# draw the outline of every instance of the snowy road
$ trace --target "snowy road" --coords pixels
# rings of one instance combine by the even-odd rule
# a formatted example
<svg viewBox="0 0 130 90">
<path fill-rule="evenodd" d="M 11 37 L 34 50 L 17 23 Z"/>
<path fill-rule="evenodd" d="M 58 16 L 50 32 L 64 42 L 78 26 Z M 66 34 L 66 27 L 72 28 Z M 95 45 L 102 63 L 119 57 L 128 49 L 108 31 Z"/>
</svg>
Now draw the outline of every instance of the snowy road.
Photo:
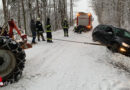
<svg viewBox="0 0 130 90">
<path fill-rule="evenodd" d="M 110 59 L 106 57 L 108 53 L 105 47 L 98 46 L 94 46 L 82 44 L 73 43 L 58 41 L 54 41 L 54 43 L 53 44 L 49 44 L 45 42 L 41 42 L 36 45 L 31 49 L 26 50 L 27 58 L 26 57 L 27 60 L 25 68 L 22 79 L 19 82 L 0 89 L 1 90 L 130 90 L 130 89 L 122 89 L 122 87 L 128 87 L 126 83 L 130 83 L 128 79 L 128 75 L 124 72 L 119 70 L 106 62 Z M 92 43 L 91 32 L 82 34 L 77 34 L 70 31 L 70 36 L 69 38 L 65 38 L 64 39 L 62 30 L 53 33 L 53 38 L 68 40 L 82 41 L 84 42 L 88 41 Z"/>
<path fill-rule="evenodd" d="M 49 44 L 45 42 L 41 42 L 36 45 L 31 49 L 26 50 L 27 57 L 25 58 L 27 59 L 25 68 L 24 70 L 22 79 L 17 83 L 12 84 L 0 89 L 1 90 L 130 90 L 130 75 L 129 75 L 125 72 L 116 68 L 112 65 L 107 62 L 111 61 L 110 62 L 114 60 L 118 61 L 122 60 L 123 63 L 124 59 L 128 63 L 130 63 L 130 59 L 119 55 L 115 56 L 115 53 L 114 55 L 104 47 L 100 46 L 93 46 L 84 44 L 72 43 L 68 42 L 58 41 L 55 40 L 53 44 Z M 63 31 L 61 30 L 58 31 L 53 33 L 53 38 L 58 39 L 70 40 L 84 42 L 92 42 L 91 31 L 87 33 L 79 34 L 74 33 L 71 28 L 69 33 L 70 37 L 68 38 L 63 37 Z M 94 26 L 96 26 L 98 22 L 97 21 L 96 16 L 92 16 L 94 17 Z M 92 10 L 88 8 L 87 10 L 93 11 Z M 94 12 L 91 13 L 94 15 Z"/>
<path fill-rule="evenodd" d="M 113 54 L 104 47 L 100 46 L 93 46 L 84 44 L 72 43 L 68 42 L 58 41 L 55 40 L 52 44 L 44 42 L 41 42 L 36 45 L 34 45 L 32 49 L 30 49 L 26 50 L 26 63 L 22 79 L 18 82 L 7 86 L 2 88 L 0 88 L 0 90 L 130 90 L 130 75 L 124 71 L 119 69 L 108 63 L 110 60 L 110 62 L 114 60 L 119 61 L 120 59 L 123 63 L 125 60 L 125 65 L 129 64 L 129 68 L 130 66 L 130 59 L 118 54 Z M 88 42 L 92 42 L 91 31 L 87 33 L 79 34 L 73 33 L 71 28 L 69 33 L 70 37 L 68 38 L 63 37 L 63 31 L 61 30 L 58 31 L 53 33 L 53 38 L 60 39 L 77 41 Z M 76 8 L 75 12 L 81 11 L 90 12 L 93 10 L 87 7 L 92 6 L 86 3 L 87 0 L 80 0 L 81 3 L 78 2 L 79 5 Z M 93 16 L 95 21 L 94 22 L 94 26 L 96 26 L 97 25 L 97 21 L 96 16 Z M 92 15 L 94 14 L 92 11 Z M 82 4 L 82 9 L 81 7 Z"/>
</svg>

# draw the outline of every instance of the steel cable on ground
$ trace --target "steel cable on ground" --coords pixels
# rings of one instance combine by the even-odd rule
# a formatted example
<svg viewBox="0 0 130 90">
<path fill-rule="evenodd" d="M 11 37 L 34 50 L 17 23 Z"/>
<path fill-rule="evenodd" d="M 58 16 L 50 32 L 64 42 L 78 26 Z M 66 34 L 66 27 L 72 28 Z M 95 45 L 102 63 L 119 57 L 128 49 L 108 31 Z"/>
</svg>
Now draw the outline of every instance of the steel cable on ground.
<svg viewBox="0 0 130 90">
<path fill-rule="evenodd" d="M 87 42 L 83 42 L 70 40 L 59 39 L 53 38 L 53 40 L 62 41 L 66 42 L 79 43 L 84 44 L 95 45 L 100 46 L 104 46 L 106 45 L 95 43 Z"/>
</svg>

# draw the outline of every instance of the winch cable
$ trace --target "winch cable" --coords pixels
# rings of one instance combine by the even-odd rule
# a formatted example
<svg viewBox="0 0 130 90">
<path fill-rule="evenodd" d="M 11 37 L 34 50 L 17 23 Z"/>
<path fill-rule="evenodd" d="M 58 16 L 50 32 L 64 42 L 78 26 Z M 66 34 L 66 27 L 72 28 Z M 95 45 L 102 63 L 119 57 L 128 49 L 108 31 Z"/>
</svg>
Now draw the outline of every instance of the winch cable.
<svg viewBox="0 0 130 90">
<path fill-rule="evenodd" d="M 95 45 L 100 46 L 104 46 L 106 45 L 96 43 L 84 42 L 76 41 L 70 40 L 58 39 L 54 38 L 53 40 L 62 41 L 66 42 L 79 43 L 84 44 Z"/>
</svg>

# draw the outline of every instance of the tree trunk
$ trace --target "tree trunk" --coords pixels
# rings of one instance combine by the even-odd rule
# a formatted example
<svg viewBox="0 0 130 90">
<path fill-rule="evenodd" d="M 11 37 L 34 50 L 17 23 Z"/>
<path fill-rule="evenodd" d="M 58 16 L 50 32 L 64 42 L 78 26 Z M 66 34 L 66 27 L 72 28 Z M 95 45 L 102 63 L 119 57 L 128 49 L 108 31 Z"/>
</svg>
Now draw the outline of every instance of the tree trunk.
<svg viewBox="0 0 130 90">
<path fill-rule="evenodd" d="M 32 17 L 32 4 L 31 0 L 28 0 L 28 7 L 30 11 L 29 15 L 30 13 L 30 19 L 34 19 Z"/>
<path fill-rule="evenodd" d="M 25 33 L 27 34 L 26 23 L 26 15 L 24 5 L 24 0 L 20 0 L 22 1 L 22 8 L 23 12 L 24 24 Z"/>
<path fill-rule="evenodd" d="M 54 22 L 55 20 L 54 25 L 54 29 L 55 31 L 57 27 L 56 22 L 57 21 L 56 14 L 57 16 L 56 9 L 56 0 L 53 0 L 54 6 Z"/>
<path fill-rule="evenodd" d="M 8 10 L 7 1 L 6 0 L 2 0 L 3 5 L 4 17 L 5 22 L 9 21 L 8 20 Z"/>
<path fill-rule="evenodd" d="M 20 5 L 20 1 L 18 4 L 18 27 L 21 28 L 21 12 L 20 7 L 21 9 Z"/>
<path fill-rule="evenodd" d="M 73 23 L 73 0 L 70 0 L 70 24 L 72 27 Z"/>
<path fill-rule="evenodd" d="M 37 0 L 37 8 L 38 6 L 37 13 L 37 18 L 40 18 L 40 14 L 39 5 L 39 1 Z"/>
</svg>

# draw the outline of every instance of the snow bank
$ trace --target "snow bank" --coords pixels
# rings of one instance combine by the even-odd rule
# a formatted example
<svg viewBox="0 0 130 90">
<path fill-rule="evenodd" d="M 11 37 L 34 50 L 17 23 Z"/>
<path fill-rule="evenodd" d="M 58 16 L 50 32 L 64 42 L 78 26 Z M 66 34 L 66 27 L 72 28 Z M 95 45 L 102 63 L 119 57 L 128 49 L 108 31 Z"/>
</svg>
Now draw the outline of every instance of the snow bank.
<svg viewBox="0 0 130 90">
<path fill-rule="evenodd" d="M 112 53 L 111 51 L 107 50 L 108 55 L 105 57 L 109 58 L 108 62 L 118 67 L 119 68 L 124 70 L 130 73 L 130 57 L 128 57 L 124 55 L 117 53 Z"/>
</svg>

